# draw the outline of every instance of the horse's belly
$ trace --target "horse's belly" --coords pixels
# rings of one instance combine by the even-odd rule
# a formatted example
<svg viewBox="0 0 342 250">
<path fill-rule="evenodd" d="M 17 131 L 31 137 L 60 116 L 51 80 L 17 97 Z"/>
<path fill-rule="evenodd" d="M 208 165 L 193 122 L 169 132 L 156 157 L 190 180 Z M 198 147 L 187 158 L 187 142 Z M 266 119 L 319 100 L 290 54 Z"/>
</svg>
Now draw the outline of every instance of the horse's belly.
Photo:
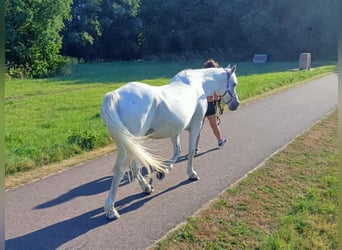
<svg viewBox="0 0 342 250">
<path fill-rule="evenodd" d="M 177 136 L 182 131 L 186 128 L 186 123 L 181 122 L 177 122 L 170 120 L 172 119 L 168 120 L 164 119 L 162 123 L 155 122 L 151 127 L 148 132 L 148 135 L 155 139 L 159 139 Z"/>
<path fill-rule="evenodd" d="M 169 130 L 164 128 L 161 130 L 149 130 L 147 135 L 148 135 L 152 138 L 156 139 L 160 139 L 172 137 L 176 136 L 183 130 L 177 130 L 171 129 Z"/>
</svg>

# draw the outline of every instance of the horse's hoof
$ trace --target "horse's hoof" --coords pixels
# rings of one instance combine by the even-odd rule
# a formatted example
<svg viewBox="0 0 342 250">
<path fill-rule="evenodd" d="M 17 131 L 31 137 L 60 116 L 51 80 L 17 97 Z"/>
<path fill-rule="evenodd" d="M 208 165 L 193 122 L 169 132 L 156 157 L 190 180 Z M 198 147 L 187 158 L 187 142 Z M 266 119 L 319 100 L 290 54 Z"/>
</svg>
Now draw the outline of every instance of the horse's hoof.
<svg viewBox="0 0 342 250">
<path fill-rule="evenodd" d="M 156 178 L 160 180 L 164 179 L 165 177 L 165 173 L 161 172 L 157 172 L 156 174 Z"/>
<path fill-rule="evenodd" d="M 200 179 L 201 178 L 197 175 L 193 175 L 189 177 L 189 180 L 194 181 L 196 181 Z"/>
<path fill-rule="evenodd" d="M 120 216 L 118 212 L 116 211 L 107 211 L 106 214 L 106 218 L 109 220 L 115 220 L 120 218 Z"/>
<path fill-rule="evenodd" d="M 148 195 L 150 195 L 154 190 L 155 189 L 151 186 L 147 187 L 146 187 L 143 192 Z"/>
</svg>

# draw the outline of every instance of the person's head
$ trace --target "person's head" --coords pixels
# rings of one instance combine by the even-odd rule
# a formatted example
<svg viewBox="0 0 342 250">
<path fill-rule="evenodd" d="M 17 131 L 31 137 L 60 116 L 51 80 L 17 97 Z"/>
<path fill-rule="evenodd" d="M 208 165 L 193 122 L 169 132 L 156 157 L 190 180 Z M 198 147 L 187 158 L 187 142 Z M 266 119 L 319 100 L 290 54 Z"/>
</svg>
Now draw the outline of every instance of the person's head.
<svg viewBox="0 0 342 250">
<path fill-rule="evenodd" d="M 210 58 L 209 60 L 208 58 L 207 62 L 206 60 L 203 66 L 203 68 L 218 68 L 219 66 L 219 65 L 215 60 Z"/>
</svg>

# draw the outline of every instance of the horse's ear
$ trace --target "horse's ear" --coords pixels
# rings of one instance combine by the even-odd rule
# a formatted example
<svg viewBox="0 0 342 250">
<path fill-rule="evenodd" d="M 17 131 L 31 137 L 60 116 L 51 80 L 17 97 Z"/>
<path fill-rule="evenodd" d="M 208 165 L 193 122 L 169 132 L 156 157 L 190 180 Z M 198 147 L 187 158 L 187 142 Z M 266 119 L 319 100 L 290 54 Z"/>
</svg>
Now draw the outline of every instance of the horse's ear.
<svg viewBox="0 0 342 250">
<path fill-rule="evenodd" d="M 234 65 L 233 65 L 231 69 L 231 73 L 234 73 L 236 71 L 236 67 L 238 66 Z"/>
<path fill-rule="evenodd" d="M 225 68 L 230 69 L 230 64 Z"/>
</svg>

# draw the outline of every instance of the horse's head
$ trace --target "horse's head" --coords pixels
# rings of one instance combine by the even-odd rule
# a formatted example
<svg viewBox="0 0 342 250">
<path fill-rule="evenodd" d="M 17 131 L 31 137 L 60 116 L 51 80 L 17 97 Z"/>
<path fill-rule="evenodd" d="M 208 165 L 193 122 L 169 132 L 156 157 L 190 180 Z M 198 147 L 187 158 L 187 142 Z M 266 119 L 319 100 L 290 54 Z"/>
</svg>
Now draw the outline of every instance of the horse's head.
<svg viewBox="0 0 342 250">
<path fill-rule="evenodd" d="M 236 91 L 236 87 L 238 83 L 237 78 L 235 73 L 236 71 L 236 65 L 230 68 L 230 65 L 226 67 L 228 68 L 223 69 L 226 71 L 227 77 L 227 82 L 226 89 L 222 95 L 221 96 L 221 100 L 228 105 L 229 109 L 232 111 L 236 110 L 240 104 L 238 96 Z"/>
</svg>

